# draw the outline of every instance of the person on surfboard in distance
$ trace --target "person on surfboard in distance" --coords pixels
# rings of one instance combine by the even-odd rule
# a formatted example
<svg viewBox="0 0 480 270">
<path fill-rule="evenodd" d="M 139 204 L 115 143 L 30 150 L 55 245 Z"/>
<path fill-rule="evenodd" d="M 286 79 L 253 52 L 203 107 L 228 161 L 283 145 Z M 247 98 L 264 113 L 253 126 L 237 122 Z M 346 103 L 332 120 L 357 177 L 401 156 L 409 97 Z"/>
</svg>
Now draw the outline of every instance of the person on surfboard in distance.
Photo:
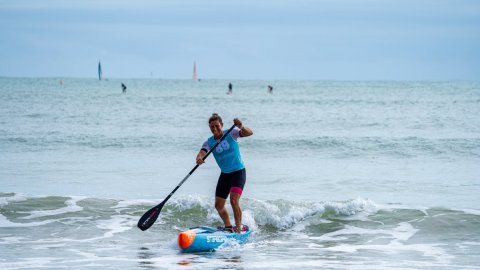
<svg viewBox="0 0 480 270">
<path fill-rule="evenodd" d="M 216 187 L 215 198 L 215 206 L 224 224 L 226 230 L 236 231 L 239 234 L 242 230 L 242 211 L 239 204 L 241 195 L 246 181 L 246 173 L 244 163 L 241 156 L 239 146 L 237 140 L 240 137 L 247 137 L 253 135 L 253 131 L 249 128 L 244 126 L 242 122 L 238 117 L 233 120 L 235 127 L 217 147 L 212 153 L 221 171 Z M 217 113 L 213 113 L 208 122 L 211 131 L 213 135 L 204 142 L 201 149 L 197 155 L 196 162 L 199 166 L 204 163 L 203 158 L 208 152 L 224 134 L 222 118 Z M 227 211 L 225 205 L 228 196 L 230 196 L 230 202 L 233 210 L 236 228 L 233 228 Z"/>
<path fill-rule="evenodd" d="M 273 87 L 270 85 L 268 85 L 268 93 L 273 94 Z"/>
</svg>

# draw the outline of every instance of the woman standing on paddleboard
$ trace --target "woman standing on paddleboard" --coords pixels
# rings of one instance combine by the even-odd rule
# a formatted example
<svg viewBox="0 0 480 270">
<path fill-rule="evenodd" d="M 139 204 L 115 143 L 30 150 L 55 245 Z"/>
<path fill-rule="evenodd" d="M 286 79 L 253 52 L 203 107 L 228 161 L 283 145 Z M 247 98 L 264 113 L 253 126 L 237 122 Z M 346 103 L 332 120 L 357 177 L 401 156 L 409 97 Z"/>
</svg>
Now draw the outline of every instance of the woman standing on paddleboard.
<svg viewBox="0 0 480 270">
<path fill-rule="evenodd" d="M 240 233 L 242 228 L 242 213 L 239 202 L 246 180 L 246 175 L 244 163 L 241 156 L 239 146 L 237 140 L 240 137 L 247 137 L 253 134 L 251 129 L 243 125 L 240 119 L 236 118 L 233 120 L 235 127 L 225 138 L 212 153 L 221 171 L 216 187 L 215 200 L 215 207 L 223 221 L 226 230 L 233 230 L 230 220 L 228 212 L 225 207 L 226 200 L 230 194 L 230 202 L 233 210 L 236 226 L 235 230 Z M 213 135 L 204 142 L 196 158 L 196 162 L 199 166 L 204 163 L 203 159 L 206 154 L 227 131 L 222 129 L 223 125 L 222 119 L 217 113 L 213 113 L 208 122 L 211 131 Z"/>
</svg>

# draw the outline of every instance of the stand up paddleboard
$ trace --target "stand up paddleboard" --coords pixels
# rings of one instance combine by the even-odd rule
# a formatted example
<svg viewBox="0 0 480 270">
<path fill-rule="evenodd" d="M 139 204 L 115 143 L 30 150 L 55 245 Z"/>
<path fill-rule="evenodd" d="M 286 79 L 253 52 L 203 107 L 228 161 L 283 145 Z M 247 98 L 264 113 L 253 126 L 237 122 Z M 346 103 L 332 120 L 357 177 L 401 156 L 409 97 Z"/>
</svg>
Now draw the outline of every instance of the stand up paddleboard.
<svg viewBox="0 0 480 270">
<path fill-rule="evenodd" d="M 246 243 L 252 231 L 246 226 L 243 228 L 241 233 L 230 232 L 222 229 L 216 229 L 209 227 L 203 226 L 201 227 L 194 227 L 189 230 L 181 232 L 178 236 L 178 242 L 179 246 L 183 252 L 201 252 L 212 251 L 218 248 L 223 244 L 230 241 L 235 241 L 240 244 Z"/>
</svg>

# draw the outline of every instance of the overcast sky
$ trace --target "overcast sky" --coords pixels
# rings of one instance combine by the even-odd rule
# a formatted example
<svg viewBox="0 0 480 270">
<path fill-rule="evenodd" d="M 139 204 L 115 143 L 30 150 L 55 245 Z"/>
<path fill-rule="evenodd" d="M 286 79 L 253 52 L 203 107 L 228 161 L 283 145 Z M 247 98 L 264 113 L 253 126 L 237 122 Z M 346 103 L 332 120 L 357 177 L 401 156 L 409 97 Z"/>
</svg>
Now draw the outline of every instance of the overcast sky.
<svg viewBox="0 0 480 270">
<path fill-rule="evenodd" d="M 0 76 L 43 77 L 96 77 L 98 61 L 102 62 L 104 76 L 108 78 L 161 78 L 188 79 L 192 77 L 193 62 L 196 61 L 198 77 L 205 79 L 270 79 L 399 80 L 480 80 L 480 0 L 372 0 L 368 1 L 354 0 L 237 0 L 78 0 L 0 0 Z"/>
</svg>

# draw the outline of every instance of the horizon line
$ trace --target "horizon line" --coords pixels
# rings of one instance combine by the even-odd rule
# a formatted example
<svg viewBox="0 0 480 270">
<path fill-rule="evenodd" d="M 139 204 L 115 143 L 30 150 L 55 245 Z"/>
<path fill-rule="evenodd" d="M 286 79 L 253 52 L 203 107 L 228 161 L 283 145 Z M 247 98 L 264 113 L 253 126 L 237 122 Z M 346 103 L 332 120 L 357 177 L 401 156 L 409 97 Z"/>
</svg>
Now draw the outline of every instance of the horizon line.
<svg viewBox="0 0 480 270">
<path fill-rule="evenodd" d="M 350 82 L 382 81 L 389 82 L 449 82 L 453 81 L 474 82 L 479 82 L 480 79 L 269 79 L 247 78 L 199 78 L 194 82 L 209 81 L 327 81 Z M 111 77 L 100 80 L 94 77 L 83 77 L 55 76 L 8 76 L 0 75 L 0 78 L 13 79 L 88 79 L 101 81 L 118 80 L 168 80 L 191 81 L 195 81 L 187 78 L 173 78 L 151 77 Z"/>
</svg>

